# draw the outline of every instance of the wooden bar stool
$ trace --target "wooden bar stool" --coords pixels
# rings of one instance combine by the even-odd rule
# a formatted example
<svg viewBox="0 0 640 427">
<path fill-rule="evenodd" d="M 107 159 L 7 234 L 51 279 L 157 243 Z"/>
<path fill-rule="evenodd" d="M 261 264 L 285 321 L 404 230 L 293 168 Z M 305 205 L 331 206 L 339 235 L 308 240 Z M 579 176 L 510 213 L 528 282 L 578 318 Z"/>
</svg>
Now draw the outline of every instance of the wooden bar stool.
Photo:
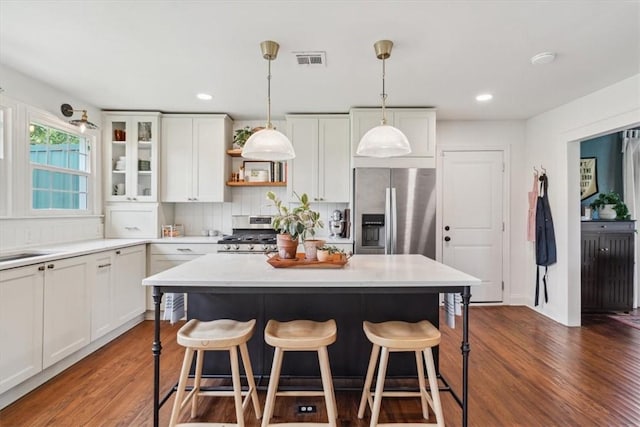
<svg viewBox="0 0 640 427">
<path fill-rule="evenodd" d="M 428 406 L 432 407 L 436 417 L 437 424 L 419 423 L 414 425 L 444 426 L 444 422 L 434 361 L 432 352 L 432 348 L 440 343 L 441 333 L 428 321 L 424 320 L 416 323 L 411 323 L 400 321 L 391 321 L 379 323 L 363 322 L 363 329 L 367 337 L 373 345 L 358 413 L 358 418 L 363 419 L 366 404 L 371 408 L 371 416 L 370 427 L 389 425 L 393 424 L 378 424 L 382 396 L 406 397 L 420 396 L 422 406 L 423 418 L 429 420 Z M 402 351 L 415 351 L 416 362 L 420 391 L 416 392 L 383 392 L 389 353 Z M 381 346 L 382 348 L 373 402 L 370 391 L 376 364 Z M 426 363 L 429 383 L 430 393 L 426 389 L 424 374 L 422 354 Z"/>
<path fill-rule="evenodd" d="M 328 419 L 328 423 L 288 423 L 292 424 L 298 424 L 335 427 L 337 416 L 336 403 L 328 355 L 327 346 L 335 342 L 337 335 L 337 327 L 334 319 L 323 322 L 318 322 L 307 320 L 296 320 L 288 322 L 280 322 L 273 320 L 269 320 L 265 328 L 265 341 L 275 348 L 271 373 L 269 382 L 264 415 L 262 421 L 262 427 L 273 425 L 269 423 L 273 413 L 276 396 L 325 396 Z M 318 355 L 323 387 L 323 391 L 288 391 L 278 392 L 278 386 L 284 351 L 316 351 Z"/>
<path fill-rule="evenodd" d="M 255 319 L 245 322 L 241 322 L 229 319 L 223 319 L 204 322 L 193 319 L 185 324 L 177 333 L 177 342 L 186 348 L 177 391 L 170 420 L 170 427 L 175 426 L 180 412 L 191 399 L 191 417 L 196 417 L 197 401 L 198 396 L 234 396 L 237 421 L 236 426 L 244 427 L 244 412 L 251 397 L 256 416 L 259 420 L 261 411 L 251 364 L 247 347 L 247 343 L 254 333 L 256 323 Z M 204 351 L 229 351 L 232 375 L 233 391 L 201 391 L 200 386 L 204 355 Z M 192 390 L 185 396 L 189 372 L 192 364 L 194 352 L 197 352 L 195 376 Z M 241 392 L 241 384 L 238 359 L 238 348 L 241 356 L 249 388 L 246 392 Z M 204 423 L 181 424 L 182 425 L 206 425 Z M 244 402 L 241 398 L 245 395 Z"/>
</svg>

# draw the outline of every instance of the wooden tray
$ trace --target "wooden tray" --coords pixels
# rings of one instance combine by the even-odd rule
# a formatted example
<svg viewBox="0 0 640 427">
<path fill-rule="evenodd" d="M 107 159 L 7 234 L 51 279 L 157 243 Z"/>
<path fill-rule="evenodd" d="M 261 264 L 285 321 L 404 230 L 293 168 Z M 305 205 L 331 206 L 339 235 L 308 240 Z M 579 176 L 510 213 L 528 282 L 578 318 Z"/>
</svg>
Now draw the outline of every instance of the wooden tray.
<svg viewBox="0 0 640 427">
<path fill-rule="evenodd" d="M 307 268 L 330 269 L 343 268 L 348 262 L 348 258 L 343 257 L 341 261 L 310 261 L 305 259 L 305 253 L 297 253 L 295 259 L 281 259 L 277 253 L 273 255 L 266 255 L 270 258 L 266 261 L 275 268 Z"/>
</svg>

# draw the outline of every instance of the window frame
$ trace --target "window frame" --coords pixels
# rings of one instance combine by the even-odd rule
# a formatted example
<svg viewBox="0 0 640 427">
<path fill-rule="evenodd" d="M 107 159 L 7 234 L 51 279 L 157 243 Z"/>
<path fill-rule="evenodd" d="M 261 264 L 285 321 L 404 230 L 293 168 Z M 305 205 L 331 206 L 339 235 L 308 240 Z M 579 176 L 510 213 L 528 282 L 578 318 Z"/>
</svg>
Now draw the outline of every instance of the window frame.
<svg viewBox="0 0 640 427">
<path fill-rule="evenodd" d="M 38 217 L 51 216 L 63 217 L 68 216 L 90 216 L 95 215 L 96 209 L 95 202 L 98 196 L 97 191 L 98 174 L 97 163 L 97 136 L 88 130 L 82 134 L 79 128 L 64 121 L 48 113 L 27 107 L 24 124 L 24 145 L 27 176 L 25 182 L 29 184 L 25 190 L 25 210 L 29 215 Z M 33 122 L 87 139 L 87 171 L 75 171 L 45 164 L 32 163 L 30 156 L 30 125 Z M 75 174 L 87 177 L 87 198 L 86 209 L 34 209 L 33 204 L 33 177 L 34 169 L 46 170 L 50 172 L 60 172 L 67 173 L 71 171 Z"/>
</svg>

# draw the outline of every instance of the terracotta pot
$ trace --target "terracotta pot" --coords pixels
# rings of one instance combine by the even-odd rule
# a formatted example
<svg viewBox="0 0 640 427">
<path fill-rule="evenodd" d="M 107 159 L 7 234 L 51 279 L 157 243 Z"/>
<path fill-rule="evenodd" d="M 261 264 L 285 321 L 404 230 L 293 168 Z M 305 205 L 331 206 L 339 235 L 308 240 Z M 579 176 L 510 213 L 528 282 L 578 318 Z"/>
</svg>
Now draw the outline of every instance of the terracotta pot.
<svg viewBox="0 0 640 427">
<path fill-rule="evenodd" d="M 317 260 L 317 248 L 324 246 L 325 242 L 324 240 L 314 239 L 307 239 L 303 243 L 305 250 L 305 259 L 312 261 Z"/>
<path fill-rule="evenodd" d="M 327 250 L 317 250 L 317 260 L 321 262 L 324 262 L 329 261 L 329 260 L 331 256 Z"/>
<path fill-rule="evenodd" d="M 295 259 L 298 245 L 299 244 L 298 239 L 293 240 L 289 234 L 277 234 L 277 242 L 278 254 L 281 259 Z"/>
</svg>

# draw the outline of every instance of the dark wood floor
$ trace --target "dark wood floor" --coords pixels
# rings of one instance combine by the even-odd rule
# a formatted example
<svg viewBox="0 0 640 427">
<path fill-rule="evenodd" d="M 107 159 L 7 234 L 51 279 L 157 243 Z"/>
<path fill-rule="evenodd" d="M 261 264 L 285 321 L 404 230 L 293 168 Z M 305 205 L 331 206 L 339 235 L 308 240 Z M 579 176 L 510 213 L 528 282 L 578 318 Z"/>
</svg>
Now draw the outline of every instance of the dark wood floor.
<svg viewBox="0 0 640 427">
<path fill-rule="evenodd" d="M 525 307 L 473 307 L 471 311 L 470 400 L 469 424 L 473 426 L 640 426 L 640 331 L 602 316 L 588 317 L 581 328 L 566 328 Z M 0 412 L 0 426 L 148 426 L 152 424 L 152 357 L 151 352 L 152 322 L 145 322 Z M 278 398 L 274 422 L 291 421 L 321 421 L 325 419 L 321 399 Z M 443 341 L 441 345 L 441 369 L 455 389 L 460 390 L 460 328 L 452 330 L 443 325 Z M 176 326 L 163 325 L 162 390 L 168 390 L 176 379 L 184 352 L 175 342 Z M 420 408 L 416 400 L 388 398 L 383 401 L 381 422 L 421 421 Z M 235 416 L 230 398 L 202 398 L 199 421 L 233 421 Z M 359 421 L 356 416 L 359 392 L 337 392 L 339 420 L 342 426 L 368 426 L 368 418 Z M 460 409 L 449 394 L 442 394 L 446 426 L 460 425 Z M 319 414 L 298 416 L 293 413 L 297 403 L 318 403 Z M 173 398 L 161 409 L 161 425 L 167 425 Z M 259 426 L 249 410 L 244 416 L 248 426 Z M 188 421 L 186 410 L 180 420 Z M 263 391 L 260 395 L 263 404 L 265 395 Z"/>
</svg>

